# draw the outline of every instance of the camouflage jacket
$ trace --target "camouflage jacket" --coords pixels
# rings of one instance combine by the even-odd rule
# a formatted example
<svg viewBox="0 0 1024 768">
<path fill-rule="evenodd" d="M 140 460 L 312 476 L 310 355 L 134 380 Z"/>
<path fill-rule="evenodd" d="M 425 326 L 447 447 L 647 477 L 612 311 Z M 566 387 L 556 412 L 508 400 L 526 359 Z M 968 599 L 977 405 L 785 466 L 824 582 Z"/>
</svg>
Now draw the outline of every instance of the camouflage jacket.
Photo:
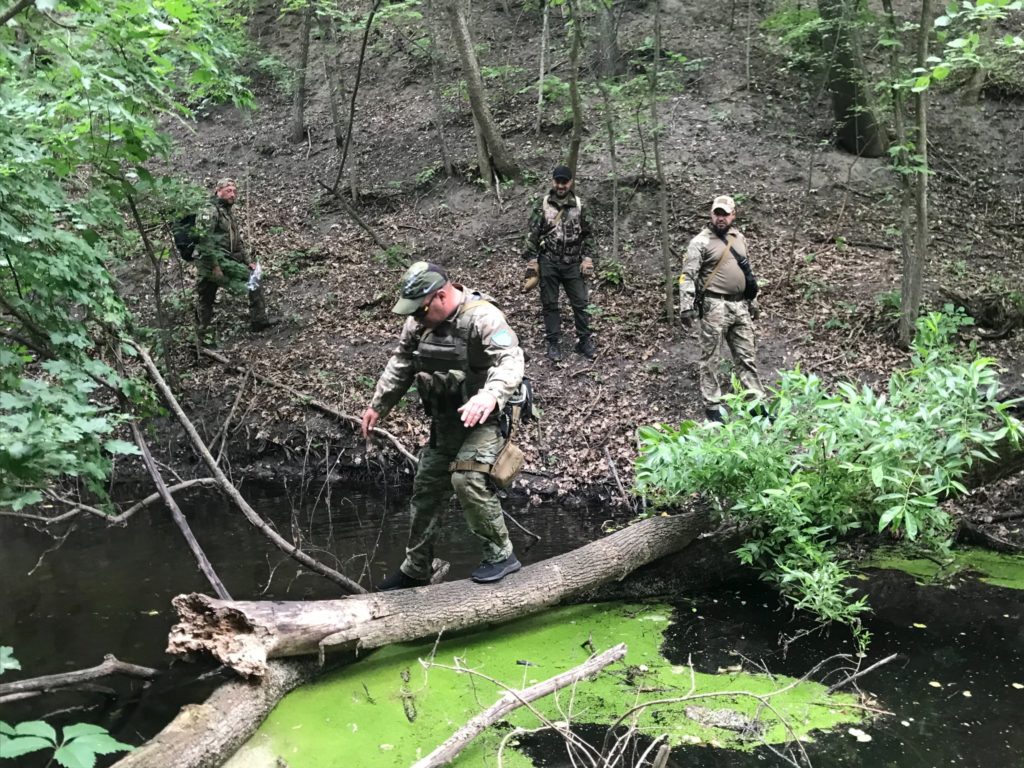
<svg viewBox="0 0 1024 768">
<path fill-rule="evenodd" d="M 683 271 L 679 278 L 680 298 L 680 311 L 686 311 L 694 308 L 694 298 L 698 289 L 728 295 L 742 294 L 746 285 L 744 272 L 726 244 L 708 225 L 689 242 L 683 261 Z M 741 256 L 746 258 L 747 244 L 743 234 L 731 226 L 725 237 Z"/>
<path fill-rule="evenodd" d="M 232 206 L 215 197 L 200 215 L 195 227 L 202 233 L 197 247 L 197 269 L 201 276 L 208 277 L 215 266 L 225 268 L 229 261 L 244 264 L 248 264 L 248 256 Z"/>
<path fill-rule="evenodd" d="M 578 263 L 584 258 L 591 257 L 589 222 L 584 214 L 582 202 L 573 192 L 569 192 L 564 201 L 560 201 L 552 190 L 534 204 L 529 221 L 529 231 L 524 254 L 525 259 L 537 259 L 544 256 L 554 261 L 566 263 Z"/>
<path fill-rule="evenodd" d="M 463 292 L 463 300 L 451 317 L 433 329 L 426 329 L 412 317 L 407 318 L 401 332 L 398 344 L 377 383 L 370 406 L 383 417 L 390 412 L 410 386 L 416 384 L 425 407 L 433 417 L 442 416 L 442 409 L 453 416 L 454 410 L 479 391 L 485 391 L 497 398 L 497 412 L 518 391 L 524 374 L 524 356 L 516 335 L 509 326 L 503 313 L 488 297 L 457 285 Z"/>
</svg>

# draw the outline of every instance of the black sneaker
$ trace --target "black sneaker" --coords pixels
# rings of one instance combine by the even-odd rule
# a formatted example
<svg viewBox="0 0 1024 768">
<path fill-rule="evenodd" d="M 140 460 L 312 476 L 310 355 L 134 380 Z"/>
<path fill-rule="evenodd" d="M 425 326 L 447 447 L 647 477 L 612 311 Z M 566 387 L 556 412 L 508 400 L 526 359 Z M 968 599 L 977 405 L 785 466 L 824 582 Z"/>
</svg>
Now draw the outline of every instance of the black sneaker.
<svg viewBox="0 0 1024 768">
<path fill-rule="evenodd" d="M 376 585 L 376 591 L 387 591 L 426 586 L 429 582 L 425 579 L 419 579 L 408 576 L 399 569 L 397 572 L 385 578 Z"/>
<path fill-rule="evenodd" d="M 547 358 L 554 362 L 558 362 L 562 360 L 562 355 L 559 343 L 557 342 L 548 342 L 546 354 Z"/>
<path fill-rule="evenodd" d="M 521 569 L 521 564 L 513 553 L 507 558 L 498 562 L 488 563 L 482 563 L 471 573 L 471 579 L 478 583 L 491 583 L 499 581 L 507 575 L 515 572 Z"/>
<path fill-rule="evenodd" d="M 596 356 L 596 346 L 591 336 L 578 341 L 575 348 L 576 352 L 584 357 L 588 360 L 594 360 Z"/>
<path fill-rule="evenodd" d="M 709 422 L 724 423 L 724 419 L 721 410 L 716 407 L 714 408 L 707 408 L 705 411 L 706 420 Z"/>
</svg>

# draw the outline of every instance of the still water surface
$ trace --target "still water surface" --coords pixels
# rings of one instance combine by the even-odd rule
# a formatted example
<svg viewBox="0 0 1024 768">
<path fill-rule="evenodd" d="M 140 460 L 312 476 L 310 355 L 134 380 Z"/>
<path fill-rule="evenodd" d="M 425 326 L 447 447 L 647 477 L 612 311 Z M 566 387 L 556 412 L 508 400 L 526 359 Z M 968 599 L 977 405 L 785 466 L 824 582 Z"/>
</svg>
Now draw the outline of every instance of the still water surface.
<svg viewBox="0 0 1024 768">
<path fill-rule="evenodd" d="M 93 666 L 108 652 L 126 661 L 160 668 L 164 673 L 153 685 L 118 679 L 99 681 L 111 691 L 53 695 L 3 707 L 0 719 L 17 722 L 73 707 L 90 708 L 48 717 L 51 722 L 98 721 L 124 742 L 139 743 L 160 729 L 184 703 L 201 700 L 223 679 L 212 667 L 173 661 L 162 652 L 173 617 L 169 600 L 179 592 L 209 591 L 169 514 L 155 509 L 137 514 L 126 528 L 109 528 L 100 521 L 85 517 L 58 550 L 51 536 L 0 518 L 0 644 L 13 646 L 23 671 L 6 673 L 3 682 Z M 1024 690 L 1012 686 L 1024 684 L 1024 593 L 962 579 L 951 586 L 921 586 L 902 574 L 880 571 L 864 583 L 875 611 L 868 622 L 873 660 L 897 652 L 900 658 L 863 681 L 862 688 L 877 697 L 879 707 L 896 713 L 865 728 L 873 740 L 859 744 L 847 733 L 825 734 L 810 749 L 815 765 L 855 768 L 1024 768 Z M 771 592 L 755 585 L 738 591 L 724 589 L 679 600 L 664 651 L 671 661 L 682 664 L 690 657 L 700 669 L 710 671 L 747 659 L 764 663 L 774 673 L 800 676 L 825 656 L 850 649 L 843 631 L 814 635 L 779 652 L 778 639 L 799 630 Z M 317 489 L 303 498 L 285 488 L 249 485 L 244 492 L 259 512 L 286 536 L 299 531 L 304 548 L 355 578 L 367 567 L 377 580 L 401 560 L 407 522 L 404 500 L 390 494 Z M 195 533 L 229 591 L 238 599 L 315 599 L 339 596 L 332 583 L 301 571 L 267 542 L 217 495 L 198 494 L 182 505 Z M 606 515 L 598 508 L 569 511 L 542 507 L 514 511 L 518 521 L 544 538 L 529 549 L 527 536 L 511 526 L 519 557 L 528 564 L 568 550 L 595 537 Z M 466 578 L 479 556 L 458 511 L 453 509 L 437 554 L 453 562 L 449 578 Z M 782 765 L 769 753 L 739 754 L 697 747 L 675 750 L 672 763 L 681 767 Z M 561 766 L 558 744 L 539 738 L 524 745 L 540 765 Z M 197 671 L 209 672 L 196 682 Z"/>
</svg>

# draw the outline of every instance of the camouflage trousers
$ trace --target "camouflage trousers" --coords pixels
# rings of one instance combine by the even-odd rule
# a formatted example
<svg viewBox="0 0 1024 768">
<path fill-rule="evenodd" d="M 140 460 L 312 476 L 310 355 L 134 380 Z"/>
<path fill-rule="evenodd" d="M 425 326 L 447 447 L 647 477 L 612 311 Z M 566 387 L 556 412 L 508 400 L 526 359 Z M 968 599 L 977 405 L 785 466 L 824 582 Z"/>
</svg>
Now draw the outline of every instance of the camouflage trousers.
<svg viewBox="0 0 1024 768">
<path fill-rule="evenodd" d="M 433 420 L 430 444 L 420 452 L 411 501 L 411 521 L 405 559 L 400 570 L 411 578 L 428 579 L 431 574 L 434 544 L 453 490 L 458 498 L 470 532 L 482 542 L 482 562 L 496 562 L 507 558 L 513 551 L 499 501 L 483 472 L 459 470 L 448 471 L 452 461 L 474 461 L 491 465 L 504 443 L 496 425 L 490 422 L 470 429 L 463 427 L 456 412 Z"/>
<path fill-rule="evenodd" d="M 222 285 L 208 276 L 200 276 L 196 286 L 197 304 L 197 317 L 201 342 L 212 341 L 212 331 L 210 327 L 213 320 L 218 289 L 222 287 L 234 293 L 246 293 L 248 297 L 249 311 L 249 319 L 251 323 L 259 323 L 268 319 L 262 287 L 254 291 L 248 291 L 245 282 L 248 278 L 248 268 L 245 266 L 245 280 L 241 279 L 240 270 L 225 271 L 226 282 Z M 233 264 L 232 267 L 242 266 Z"/>
<path fill-rule="evenodd" d="M 559 288 L 563 286 L 572 309 L 577 338 L 581 341 L 589 338 L 591 334 L 589 314 L 587 310 L 589 300 L 587 288 L 579 262 L 568 264 L 556 261 L 545 256 L 539 260 L 540 283 L 540 297 L 542 305 L 546 341 L 559 343 L 561 335 L 561 319 L 559 309 Z"/>
<path fill-rule="evenodd" d="M 719 350 L 724 339 L 732 356 L 737 375 L 744 389 L 749 391 L 759 398 L 764 397 L 764 390 L 756 368 L 756 357 L 754 327 L 746 301 L 728 301 L 718 298 L 706 297 L 704 301 L 703 314 L 700 324 L 701 356 L 699 366 L 699 380 L 702 398 L 706 409 L 716 407 L 722 396 L 721 374 L 719 362 Z"/>
</svg>

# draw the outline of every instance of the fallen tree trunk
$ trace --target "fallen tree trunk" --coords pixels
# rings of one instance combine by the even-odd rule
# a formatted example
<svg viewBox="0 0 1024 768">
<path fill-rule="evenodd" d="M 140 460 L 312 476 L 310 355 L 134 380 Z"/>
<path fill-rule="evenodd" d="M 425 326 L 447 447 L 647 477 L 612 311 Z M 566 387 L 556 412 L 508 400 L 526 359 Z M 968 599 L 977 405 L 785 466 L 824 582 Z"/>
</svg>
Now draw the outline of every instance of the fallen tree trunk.
<svg viewBox="0 0 1024 768">
<path fill-rule="evenodd" d="M 152 739 L 117 762 L 114 768 L 216 768 L 248 740 L 281 698 L 293 689 L 317 676 L 321 670 L 314 660 L 270 661 L 260 681 L 235 680 L 220 686 L 203 704 L 185 706 L 175 719 Z"/>
<path fill-rule="evenodd" d="M 695 512 L 682 515 L 650 518 L 568 553 L 527 567 L 494 585 L 477 585 L 462 581 L 335 600 L 291 602 L 222 601 L 199 594 L 180 595 L 172 601 L 180 619 L 170 632 L 167 652 L 178 655 L 206 653 L 245 676 L 263 676 L 269 659 L 310 654 L 322 656 L 327 651 L 366 649 L 519 618 L 585 593 L 604 583 L 622 579 L 637 568 L 684 548 L 710 527 L 707 516 Z"/>
<path fill-rule="evenodd" d="M 20 696 L 27 693 L 39 693 L 79 685 L 85 682 L 116 674 L 151 680 L 159 674 L 158 670 L 121 661 L 112 654 L 104 655 L 104 661 L 96 666 L 86 669 L 37 677 L 4 684 L 0 684 L 0 703 L 5 703 L 8 696 Z"/>
</svg>

